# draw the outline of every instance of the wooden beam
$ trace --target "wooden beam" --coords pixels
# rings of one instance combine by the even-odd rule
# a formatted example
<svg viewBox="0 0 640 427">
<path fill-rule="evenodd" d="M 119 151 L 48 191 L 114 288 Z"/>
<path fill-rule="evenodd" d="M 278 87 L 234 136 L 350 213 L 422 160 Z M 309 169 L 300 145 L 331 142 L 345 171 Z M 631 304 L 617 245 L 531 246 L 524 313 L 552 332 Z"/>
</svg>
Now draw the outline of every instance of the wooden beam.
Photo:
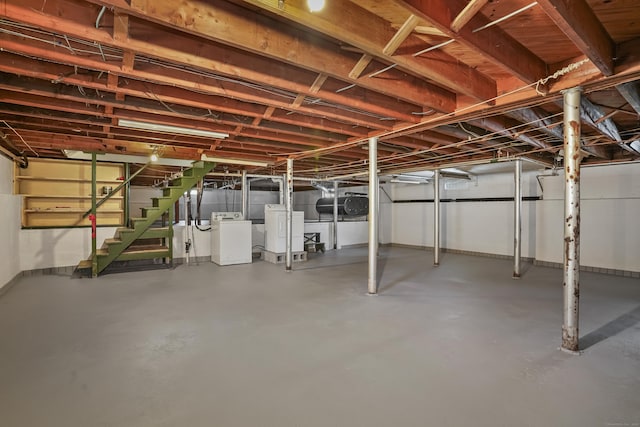
<svg viewBox="0 0 640 427">
<path fill-rule="evenodd" d="M 390 23 L 384 19 L 350 1 L 337 1 L 328 3 L 321 14 L 311 13 L 303 2 L 287 3 L 287 7 L 280 9 L 273 0 L 243 0 L 244 2 L 273 13 L 356 47 L 373 56 L 381 58 L 390 63 L 395 63 L 412 74 L 421 76 L 451 91 L 467 95 L 479 100 L 486 100 L 495 97 L 497 93 L 495 81 L 441 50 L 434 50 L 423 56 L 402 55 L 392 56 L 384 54 L 383 49 L 396 33 Z M 410 36 L 405 41 L 415 47 L 425 43 L 420 39 Z M 371 79 L 363 77 L 358 80 L 358 84 Z M 133 5 L 144 0 L 131 0 Z M 198 7 L 198 15 L 203 13 L 202 8 Z M 170 10 L 174 11 L 175 7 L 171 2 Z"/>
<path fill-rule="evenodd" d="M 232 83 L 235 78 L 285 90 L 295 93 L 305 93 L 309 91 L 309 84 L 318 74 L 294 67 L 240 50 L 230 53 L 224 46 L 195 39 L 187 34 L 176 32 L 160 32 L 158 27 L 150 27 L 142 21 L 136 21 L 136 33 L 147 34 L 153 30 L 154 37 L 130 38 L 125 41 L 114 39 L 110 31 L 95 29 L 94 25 L 98 8 L 89 2 L 77 3 L 49 0 L 44 4 L 39 0 L 7 0 L 2 5 L 5 18 L 57 33 L 97 42 L 104 46 L 111 46 L 174 63 L 194 71 L 203 70 L 229 77 L 223 88 L 217 80 L 204 77 L 194 79 L 192 75 L 149 64 L 138 64 L 137 70 L 125 71 L 114 64 L 100 60 L 73 54 L 63 49 L 53 49 L 48 45 L 0 33 L 0 42 L 6 50 L 61 63 L 75 64 L 90 69 L 115 73 L 131 78 L 204 91 L 256 103 L 271 104 L 281 108 L 288 104 L 283 100 L 250 91 L 240 85 Z M 392 117 L 411 122 L 419 121 L 411 112 L 430 104 L 429 99 L 438 104 L 442 110 L 455 110 L 455 97 L 450 93 L 448 98 L 422 91 L 426 88 L 415 79 L 410 78 L 406 81 L 399 77 L 394 81 L 371 81 L 350 91 L 348 95 L 335 92 L 330 86 L 314 95 L 330 102 L 349 106 L 386 117 Z M 344 73 L 344 80 L 349 80 L 348 72 L 356 61 L 351 55 L 344 52 L 330 52 L 321 56 L 325 60 L 339 64 L 349 61 L 349 70 L 338 70 Z M 118 5 L 128 9 L 127 1 L 113 1 L 106 6 Z M 314 49 L 302 45 L 301 49 Z M 413 98 L 409 102 L 403 98 Z M 389 95 L 382 94 L 388 90 Z"/>
<path fill-rule="evenodd" d="M 317 78 L 315 80 L 308 91 L 312 94 L 317 94 L 320 89 L 327 79 L 329 77 L 325 74 L 318 74 Z"/>
<path fill-rule="evenodd" d="M 349 73 L 349 77 L 353 79 L 358 79 L 366 68 L 369 65 L 373 58 L 371 55 L 364 53 Z"/>
<path fill-rule="evenodd" d="M 488 0 L 469 0 L 468 4 L 464 8 L 456 17 L 453 21 L 450 26 L 451 30 L 457 33 L 461 28 L 465 25 L 485 6 Z"/>
<path fill-rule="evenodd" d="M 304 101 L 305 97 L 306 96 L 302 94 L 298 94 L 292 103 L 291 106 L 292 108 L 296 109 L 301 106 Z"/>
<path fill-rule="evenodd" d="M 399 47 L 407 38 L 413 31 L 419 22 L 419 18 L 414 15 L 410 15 L 385 46 L 382 51 L 384 55 L 393 55 Z"/>
<path fill-rule="evenodd" d="M 589 5 L 585 0 L 539 0 L 538 4 L 551 19 L 584 54 L 596 65 L 603 75 L 608 76 L 612 75 L 614 67 L 613 58 L 615 54 L 614 43 L 602 24 Z"/>
<path fill-rule="evenodd" d="M 616 88 L 630 106 L 635 110 L 638 115 L 640 115 L 640 82 L 635 81 L 616 86 Z"/>
<path fill-rule="evenodd" d="M 392 79 L 360 79 L 356 82 L 347 75 L 354 65 L 352 54 L 342 51 L 336 44 L 317 37 L 312 38 L 292 26 L 284 25 L 263 14 L 253 13 L 246 8 L 226 2 L 203 2 L 182 4 L 178 14 L 173 0 L 165 0 L 150 2 L 146 0 L 131 0 L 130 5 L 118 0 L 99 0 L 100 4 L 114 7 L 118 10 L 209 40 L 228 45 L 317 73 L 323 73 L 342 80 L 351 81 L 363 87 L 420 105 L 428 105 L 438 111 L 453 111 L 455 107 L 455 94 L 421 79 L 409 77 L 397 70 Z M 425 71 L 429 74 L 436 72 L 449 79 L 458 80 L 466 86 L 471 86 L 474 77 L 482 74 L 470 68 L 462 74 L 460 64 L 448 56 L 448 61 L 432 63 Z M 345 20 L 343 15 L 330 24 L 342 31 L 353 24 L 361 28 L 367 28 L 367 23 L 355 22 L 351 19 Z M 269 9 L 278 14 L 288 14 L 296 6 L 288 4 L 285 10 L 280 10 L 275 3 L 265 0 Z M 373 29 L 366 29 L 366 39 L 377 33 Z M 309 13 L 305 10 L 314 21 L 322 16 Z M 349 2 L 339 2 L 331 4 L 348 4 L 357 8 Z M 261 7 L 261 2 L 256 0 L 254 4 Z M 182 47 L 182 53 L 187 51 Z"/>
<path fill-rule="evenodd" d="M 482 55 L 493 63 L 505 69 L 515 76 L 528 83 L 532 83 L 546 76 L 547 72 L 546 64 L 525 47 L 495 25 L 475 33 L 468 25 L 463 27 L 457 32 L 451 29 L 454 20 L 458 15 L 458 11 L 463 10 L 466 5 L 465 0 L 394 0 L 410 12 L 417 15 L 424 20 L 430 23 L 451 38 Z M 471 20 L 475 29 L 487 24 L 488 20 L 480 14 L 476 14 Z"/>
</svg>

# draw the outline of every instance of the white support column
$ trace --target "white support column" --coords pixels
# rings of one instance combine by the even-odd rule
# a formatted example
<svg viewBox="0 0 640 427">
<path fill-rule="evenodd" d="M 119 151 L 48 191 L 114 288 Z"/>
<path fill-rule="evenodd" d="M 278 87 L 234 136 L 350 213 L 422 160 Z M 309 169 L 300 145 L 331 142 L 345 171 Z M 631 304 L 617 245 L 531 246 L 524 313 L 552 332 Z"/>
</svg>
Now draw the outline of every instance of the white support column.
<svg viewBox="0 0 640 427">
<path fill-rule="evenodd" d="M 379 257 L 380 235 L 380 182 L 379 177 L 376 173 L 376 184 L 375 188 L 376 192 L 376 216 L 377 220 L 376 239 L 376 253 Z"/>
<path fill-rule="evenodd" d="M 513 278 L 515 279 L 520 278 L 521 272 L 521 227 L 522 222 L 521 218 L 522 208 L 522 159 L 515 159 L 515 166 L 514 176 L 515 180 L 514 203 L 514 267 Z"/>
<path fill-rule="evenodd" d="M 249 194 L 247 174 L 246 170 L 243 170 L 241 179 L 242 209 L 242 215 L 244 220 L 249 220 L 248 213 L 248 198 Z"/>
<path fill-rule="evenodd" d="M 440 229 L 441 225 L 440 220 L 440 171 L 436 170 L 434 173 L 434 244 L 434 266 L 439 266 L 440 262 Z"/>
<path fill-rule="evenodd" d="M 292 243 L 293 221 L 293 159 L 289 158 L 288 157 L 286 165 L 286 201 L 285 205 L 286 211 L 286 247 L 285 262 L 287 271 L 291 271 L 292 267 Z"/>
<path fill-rule="evenodd" d="M 334 249 L 338 250 L 338 200 L 339 184 L 337 180 L 333 184 L 334 193 L 333 216 L 333 237 Z"/>
<path fill-rule="evenodd" d="M 573 88 L 563 92 L 564 100 L 564 170 L 565 184 L 564 207 L 564 279 L 563 286 L 564 306 L 562 334 L 562 350 L 573 353 L 578 352 L 579 348 L 579 286 L 580 250 L 579 246 L 580 240 L 580 164 L 581 160 L 580 145 L 581 130 L 580 109 L 581 88 Z"/>
<path fill-rule="evenodd" d="M 376 185 L 378 181 L 377 176 L 377 148 L 378 138 L 372 136 L 369 140 L 369 205 L 368 236 L 369 240 L 368 245 L 368 292 L 371 296 L 377 294 L 378 289 L 377 282 L 377 237 L 378 224 L 377 205 L 378 193 Z"/>
</svg>

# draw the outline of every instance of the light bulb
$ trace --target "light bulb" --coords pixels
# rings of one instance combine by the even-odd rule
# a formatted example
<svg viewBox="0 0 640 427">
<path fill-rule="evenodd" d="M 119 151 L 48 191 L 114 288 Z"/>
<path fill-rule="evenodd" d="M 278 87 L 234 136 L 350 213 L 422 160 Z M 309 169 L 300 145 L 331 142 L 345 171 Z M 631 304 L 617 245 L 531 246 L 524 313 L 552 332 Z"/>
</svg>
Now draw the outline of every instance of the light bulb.
<svg viewBox="0 0 640 427">
<path fill-rule="evenodd" d="M 317 12 L 323 9 L 325 5 L 325 0 L 307 0 L 307 4 L 310 11 L 313 12 Z"/>
<path fill-rule="evenodd" d="M 155 152 L 151 154 L 150 159 L 152 162 L 156 162 L 158 160 L 158 156 Z"/>
</svg>

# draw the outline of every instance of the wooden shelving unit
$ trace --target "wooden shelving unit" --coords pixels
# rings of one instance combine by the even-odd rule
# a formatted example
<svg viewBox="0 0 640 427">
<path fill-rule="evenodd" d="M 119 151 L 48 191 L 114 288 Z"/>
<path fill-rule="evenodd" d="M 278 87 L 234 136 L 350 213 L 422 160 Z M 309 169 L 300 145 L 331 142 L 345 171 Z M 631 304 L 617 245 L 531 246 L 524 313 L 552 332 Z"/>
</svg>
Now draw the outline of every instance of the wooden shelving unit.
<svg viewBox="0 0 640 427">
<path fill-rule="evenodd" d="M 23 228 L 89 226 L 90 222 L 88 218 L 82 218 L 83 214 L 91 208 L 91 163 L 82 161 L 39 159 L 31 159 L 27 169 L 15 168 L 14 192 L 23 196 L 22 223 Z M 99 200 L 123 182 L 124 168 L 123 164 L 105 163 L 97 163 L 97 199 Z M 97 224 L 118 226 L 124 224 L 124 213 L 125 199 L 123 189 L 97 209 Z"/>
</svg>

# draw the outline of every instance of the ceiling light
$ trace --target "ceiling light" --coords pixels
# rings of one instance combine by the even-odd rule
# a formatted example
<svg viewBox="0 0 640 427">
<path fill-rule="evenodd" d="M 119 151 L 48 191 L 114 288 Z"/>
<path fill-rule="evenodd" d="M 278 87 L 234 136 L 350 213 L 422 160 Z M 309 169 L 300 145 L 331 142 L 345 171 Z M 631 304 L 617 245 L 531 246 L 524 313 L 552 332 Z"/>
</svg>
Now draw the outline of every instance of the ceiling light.
<svg viewBox="0 0 640 427">
<path fill-rule="evenodd" d="M 100 161 L 111 162 L 126 163 L 145 164 L 149 162 L 149 157 L 141 155 L 109 154 L 110 153 L 98 153 L 97 160 Z M 193 165 L 193 160 L 174 159 L 162 157 L 155 164 L 168 166 L 189 167 Z M 91 160 L 92 156 L 91 153 L 81 151 L 67 150 L 63 150 L 66 157 L 70 159 L 83 160 Z"/>
<path fill-rule="evenodd" d="M 322 10 L 324 8 L 325 4 L 325 0 L 307 0 L 307 4 L 310 11 L 313 12 L 318 12 Z"/>
<path fill-rule="evenodd" d="M 429 182 L 427 181 L 418 181 L 412 180 L 396 179 L 392 179 L 388 182 L 394 183 L 409 184 L 425 184 Z"/>
<path fill-rule="evenodd" d="M 157 162 L 159 158 L 157 153 L 156 150 L 154 150 L 150 157 L 150 161 L 153 162 Z"/>
<path fill-rule="evenodd" d="M 201 161 L 206 161 L 219 163 L 252 166 L 266 167 L 271 164 L 268 162 L 250 160 L 242 159 L 236 159 L 221 157 L 217 157 L 209 156 L 205 154 L 201 154 Z"/>
<path fill-rule="evenodd" d="M 119 126 L 128 128 L 161 132 L 182 134 L 186 135 L 208 137 L 218 139 L 228 138 L 229 134 L 220 132 L 181 127 L 154 123 L 123 119 L 119 119 L 118 124 Z"/>
</svg>

